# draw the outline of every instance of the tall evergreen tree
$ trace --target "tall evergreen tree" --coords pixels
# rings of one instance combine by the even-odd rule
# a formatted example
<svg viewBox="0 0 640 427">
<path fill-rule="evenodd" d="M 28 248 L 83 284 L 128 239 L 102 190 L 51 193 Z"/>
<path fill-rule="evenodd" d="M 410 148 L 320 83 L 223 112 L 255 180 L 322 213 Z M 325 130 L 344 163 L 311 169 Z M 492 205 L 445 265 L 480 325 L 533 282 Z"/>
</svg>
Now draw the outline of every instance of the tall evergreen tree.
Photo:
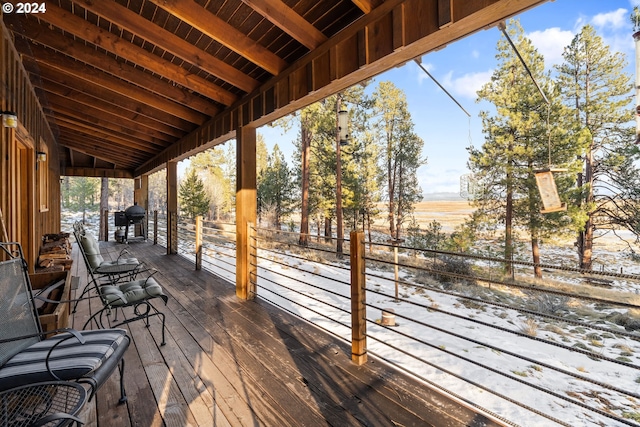
<svg viewBox="0 0 640 427">
<path fill-rule="evenodd" d="M 392 83 L 387 81 L 379 84 L 374 94 L 374 114 L 378 118 L 377 126 L 386 176 L 389 230 L 392 238 L 400 240 L 402 227 L 413 211 L 413 206 L 422 199 L 422 192 L 417 180 L 417 169 L 427 161 L 422 156 L 423 140 L 414 133 L 412 121 L 404 93 Z"/>
<path fill-rule="evenodd" d="M 280 228 L 284 218 L 291 214 L 295 194 L 295 190 L 291 184 L 292 176 L 284 156 L 277 144 L 274 146 L 272 154 L 268 158 L 267 167 L 263 172 L 257 189 L 258 197 L 258 210 L 260 214 L 265 214 L 268 210 L 273 216 L 271 219 L 273 227 Z"/>
<path fill-rule="evenodd" d="M 586 25 L 574 38 L 563 54 L 564 61 L 558 69 L 560 86 L 567 106 L 573 109 L 572 119 L 572 129 L 576 137 L 585 141 L 585 147 L 580 156 L 583 166 L 577 176 L 577 185 L 581 190 L 574 202 L 583 211 L 583 219 L 577 240 L 580 268 L 591 269 L 595 228 L 602 226 L 609 226 L 610 214 L 608 207 L 610 194 L 623 193 L 628 184 L 620 181 L 616 175 L 621 168 L 627 168 L 633 165 L 624 163 L 625 157 L 633 152 L 628 148 L 634 139 L 629 123 L 633 118 L 633 113 L 629 106 L 631 99 L 631 79 L 623 70 L 626 65 L 624 57 L 620 52 L 611 53 L 610 49 L 596 33 L 592 26 Z"/>
<path fill-rule="evenodd" d="M 517 54 L 504 35 L 498 43 L 496 57 L 499 63 L 489 83 L 485 84 L 478 93 L 479 99 L 492 103 L 496 109 L 493 115 L 486 110 L 481 113 L 485 142 L 480 149 L 469 148 L 470 154 L 469 165 L 480 185 L 480 192 L 476 195 L 475 204 L 485 217 L 500 221 L 504 226 L 504 258 L 509 262 L 514 258 L 516 229 L 525 229 L 531 242 L 533 262 L 540 263 L 540 240 L 569 226 L 571 222 L 569 216 L 563 213 L 542 214 L 540 197 L 536 186 L 535 171 L 553 165 L 569 166 L 578 151 L 576 144 L 569 138 L 560 121 L 566 112 L 559 98 L 559 93 L 551 84 L 549 73 L 544 73 L 544 60 L 524 35 L 518 21 L 510 21 L 507 31 L 535 80 L 547 91 L 543 96 Z M 571 181 L 559 175 L 556 179 L 561 196 L 566 200 Z M 511 275 L 512 265 L 507 261 L 504 272 Z M 535 275 L 541 277 L 541 268 L 535 267 Z"/>
<path fill-rule="evenodd" d="M 194 220 L 196 216 L 207 215 L 209 208 L 210 201 L 205 191 L 203 182 L 197 174 L 195 168 L 190 168 L 184 180 L 180 185 L 179 190 L 179 196 L 180 208 L 183 214 Z"/>
</svg>

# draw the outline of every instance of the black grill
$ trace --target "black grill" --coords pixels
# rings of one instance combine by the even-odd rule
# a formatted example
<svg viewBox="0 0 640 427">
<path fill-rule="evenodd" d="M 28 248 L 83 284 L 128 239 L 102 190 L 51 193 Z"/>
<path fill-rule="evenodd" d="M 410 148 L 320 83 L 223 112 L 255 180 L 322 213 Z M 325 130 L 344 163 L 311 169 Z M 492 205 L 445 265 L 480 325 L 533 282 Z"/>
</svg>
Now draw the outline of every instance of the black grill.
<svg viewBox="0 0 640 427">
<path fill-rule="evenodd" d="M 124 211 L 119 211 L 115 212 L 114 217 L 115 227 L 126 227 L 124 234 L 121 232 L 116 231 L 116 240 L 122 243 L 127 242 L 129 225 L 133 224 L 134 225 L 139 224 L 141 234 L 146 240 L 146 236 L 144 228 L 144 220 L 146 216 L 146 210 L 137 204 L 133 204 Z"/>
</svg>

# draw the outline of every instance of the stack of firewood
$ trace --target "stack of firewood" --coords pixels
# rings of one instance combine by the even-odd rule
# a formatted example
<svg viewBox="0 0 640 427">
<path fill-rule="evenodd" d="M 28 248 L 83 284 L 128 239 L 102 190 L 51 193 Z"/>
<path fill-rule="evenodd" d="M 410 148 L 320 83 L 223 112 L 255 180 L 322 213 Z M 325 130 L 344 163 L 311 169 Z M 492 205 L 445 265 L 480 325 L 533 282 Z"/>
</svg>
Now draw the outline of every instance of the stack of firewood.
<svg viewBox="0 0 640 427">
<path fill-rule="evenodd" d="M 47 234 L 43 236 L 39 255 L 37 272 L 44 272 L 70 270 L 72 264 L 71 251 L 71 244 L 69 240 L 69 233 L 60 233 L 56 234 Z"/>
</svg>

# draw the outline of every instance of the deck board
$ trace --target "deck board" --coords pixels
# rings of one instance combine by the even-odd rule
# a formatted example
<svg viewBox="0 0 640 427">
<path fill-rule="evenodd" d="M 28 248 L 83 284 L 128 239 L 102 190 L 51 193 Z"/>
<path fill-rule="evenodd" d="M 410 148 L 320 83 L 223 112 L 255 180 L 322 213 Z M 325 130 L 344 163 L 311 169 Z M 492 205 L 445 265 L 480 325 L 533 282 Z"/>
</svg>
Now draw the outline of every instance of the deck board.
<svg viewBox="0 0 640 427">
<path fill-rule="evenodd" d="M 158 271 L 155 277 L 170 297 L 166 307 L 159 298 L 153 304 L 166 314 L 166 346 L 160 346 L 161 325 L 158 318 L 152 318 L 150 328 L 140 320 L 127 325 L 132 341 L 125 358 L 125 385 L 129 401 L 123 405 L 117 405 L 119 393 L 117 372 L 109 379 L 83 413 L 88 426 L 252 426 L 410 426 L 499 425 L 430 390 L 423 384 L 372 358 L 362 367 L 350 362 L 350 345 L 261 300 L 243 301 L 236 297 L 234 285 L 206 271 L 195 271 L 193 263 L 181 256 L 167 255 L 165 249 L 146 242 L 129 242 L 130 253 Z M 99 302 L 95 299 L 81 302 L 73 320 L 74 327 L 80 329 Z M 75 247 L 72 274 L 79 277 L 78 294 L 86 282 L 86 271 Z M 105 258 L 116 258 L 123 245 L 102 242 L 101 249 Z"/>
</svg>

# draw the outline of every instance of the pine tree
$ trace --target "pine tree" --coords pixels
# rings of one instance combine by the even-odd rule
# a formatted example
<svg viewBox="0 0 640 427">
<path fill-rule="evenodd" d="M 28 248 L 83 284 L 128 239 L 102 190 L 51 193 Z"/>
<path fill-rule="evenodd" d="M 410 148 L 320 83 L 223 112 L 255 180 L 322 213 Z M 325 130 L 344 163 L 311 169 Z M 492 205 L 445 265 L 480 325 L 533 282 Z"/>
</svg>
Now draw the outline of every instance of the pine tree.
<svg viewBox="0 0 640 427">
<path fill-rule="evenodd" d="M 389 229 L 391 237 L 396 240 L 400 239 L 403 225 L 413 211 L 414 204 L 422 200 L 422 193 L 417 180 L 417 169 L 427 161 L 422 156 L 423 140 L 414 133 L 412 121 L 404 93 L 391 82 L 381 82 L 374 94 L 374 113 L 378 118 L 377 126 L 386 176 L 387 192 Z"/>
<path fill-rule="evenodd" d="M 292 184 L 292 175 L 286 162 L 284 155 L 276 144 L 273 149 L 272 153 L 268 158 L 267 166 L 261 175 L 260 182 L 257 189 L 258 197 L 258 211 L 261 216 L 264 215 L 270 216 L 271 225 L 279 229 L 281 226 L 283 219 L 287 218 L 292 212 L 295 190 Z"/>
<path fill-rule="evenodd" d="M 203 182 L 198 176 L 195 168 L 190 168 L 184 180 L 180 185 L 179 190 L 180 208 L 183 214 L 194 220 L 196 216 L 206 215 L 208 213 L 210 201 L 205 191 Z"/>
<path fill-rule="evenodd" d="M 498 42 L 496 57 L 499 63 L 490 80 L 478 93 L 479 100 L 490 101 L 495 107 L 495 115 L 485 110 L 481 114 L 485 142 L 480 149 L 469 148 L 470 154 L 469 165 L 480 185 L 481 189 L 475 200 L 476 208 L 482 213 L 482 217 L 501 222 L 504 226 L 504 259 L 510 262 L 515 254 L 516 229 L 524 229 L 528 234 L 534 264 L 540 262 L 539 244 L 544 237 L 570 227 L 570 216 L 563 213 L 542 214 L 540 198 L 535 179 L 535 171 L 553 165 L 569 166 L 579 148 L 568 136 L 561 121 L 566 112 L 559 98 L 559 91 L 552 86 L 549 73 L 544 73 L 544 60 L 524 35 L 518 21 L 510 21 L 508 33 L 533 76 L 533 80 L 505 37 Z M 568 188 L 572 184 L 566 177 L 558 176 L 556 180 L 561 195 L 566 201 Z M 507 261 L 505 265 L 505 274 L 512 274 L 512 265 Z M 541 268 L 535 267 L 535 275 L 541 277 Z M 547 90 L 542 95 L 535 82 Z"/>
<path fill-rule="evenodd" d="M 574 38 L 563 54 L 564 61 L 558 69 L 560 86 L 566 103 L 573 111 L 571 124 L 576 139 L 584 140 L 585 146 L 580 156 L 583 166 L 577 176 L 577 185 L 580 190 L 574 202 L 582 211 L 582 223 L 578 234 L 577 245 L 580 261 L 580 268 L 591 269 L 595 229 L 602 226 L 610 227 L 610 212 L 608 208 L 609 195 L 623 192 L 628 185 L 615 176 L 624 165 L 624 156 L 633 153 L 629 148 L 634 139 L 628 123 L 633 119 L 633 111 L 629 108 L 631 83 L 630 78 L 623 70 L 626 65 L 624 57 L 620 52 L 612 53 L 592 27 L 588 24 Z"/>
</svg>

